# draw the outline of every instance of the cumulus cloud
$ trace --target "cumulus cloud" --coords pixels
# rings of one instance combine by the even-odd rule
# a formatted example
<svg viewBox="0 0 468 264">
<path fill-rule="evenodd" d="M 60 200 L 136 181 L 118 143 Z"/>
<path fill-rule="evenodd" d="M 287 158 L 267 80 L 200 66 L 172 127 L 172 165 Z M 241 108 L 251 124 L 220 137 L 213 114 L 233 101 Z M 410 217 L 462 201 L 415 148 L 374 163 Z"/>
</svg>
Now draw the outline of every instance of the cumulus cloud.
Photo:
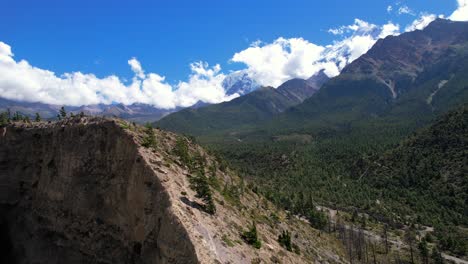
<svg viewBox="0 0 468 264">
<path fill-rule="evenodd" d="M 333 28 L 328 30 L 328 32 L 333 34 L 336 35 L 342 35 L 346 33 L 356 32 L 358 34 L 365 34 L 370 32 L 378 28 L 376 25 L 367 22 L 363 20 L 359 19 L 356 18 L 353 24 L 349 25 L 341 26 L 337 28 Z"/>
<path fill-rule="evenodd" d="M 392 5 L 388 5 L 390 6 L 387 6 L 387 12 L 390 13 L 391 13 L 393 9 Z"/>
<path fill-rule="evenodd" d="M 252 79 L 264 86 L 271 86 L 276 87 L 285 81 L 294 78 L 308 78 L 323 69 L 329 77 L 337 76 L 345 66 L 369 50 L 379 38 L 383 38 L 389 35 L 394 35 L 399 33 L 399 26 L 390 22 L 382 26 L 378 26 L 356 18 L 354 22 L 355 23 L 328 30 L 331 34 L 344 36 L 343 40 L 337 41 L 330 45 L 323 46 L 312 43 L 302 38 L 279 38 L 271 43 L 267 43 L 255 42 L 248 48 L 235 54 L 231 59 L 233 62 L 244 63 L 247 67 L 246 71 Z"/>
<path fill-rule="evenodd" d="M 187 82 L 179 82 L 175 87 L 165 82 L 165 77 L 154 73 L 145 74 L 140 62 L 135 58 L 131 58 L 128 62 L 135 76 L 130 84 L 126 84 L 118 77 L 114 75 L 103 78 L 99 78 L 92 74 L 87 74 L 79 72 L 66 73 L 58 75 L 51 71 L 32 66 L 26 60 L 16 61 L 9 45 L 0 41 L 0 93 L 3 98 L 31 102 L 40 102 L 50 104 L 78 106 L 82 105 L 122 103 L 128 105 L 135 103 L 143 103 L 166 109 L 173 108 L 180 106 L 187 107 L 199 101 L 211 103 L 217 103 L 231 99 L 236 95 L 228 97 L 224 94 L 221 84 L 225 76 L 221 74 L 219 65 L 210 68 L 208 64 L 199 62 L 191 65 L 192 74 Z"/>
<path fill-rule="evenodd" d="M 278 86 L 286 80 L 297 77 L 302 78 L 310 77 L 315 71 L 316 66 L 311 63 L 320 59 L 321 53 L 325 48 L 309 42 L 301 38 L 293 38 L 289 39 L 279 38 L 272 43 L 262 45 L 257 43 L 244 50 L 234 54 L 231 60 L 234 62 L 239 62 L 243 63 L 248 67 L 247 71 L 250 77 L 255 80 L 261 85 L 268 86 Z"/>
<path fill-rule="evenodd" d="M 13 54 L 11 50 L 11 47 L 5 43 L 1 42 L 0 43 L 0 61 L 11 62 L 13 61 L 12 56 L 13 58 Z"/>
<path fill-rule="evenodd" d="M 428 25 L 437 18 L 437 16 L 433 14 L 421 14 L 421 16 L 415 20 L 409 25 L 405 28 L 406 33 L 407 32 L 416 30 L 420 30 L 424 29 Z"/>
<path fill-rule="evenodd" d="M 145 76 L 144 72 L 140 63 L 136 58 L 131 58 L 133 59 L 128 60 L 128 64 L 130 65 L 132 70 L 135 74 L 137 77 L 142 79 L 146 77 Z"/>
<path fill-rule="evenodd" d="M 398 14 L 400 15 L 405 14 L 411 15 L 415 15 L 415 14 L 408 6 L 404 5 L 402 6 L 400 6 L 398 10 Z"/>
<path fill-rule="evenodd" d="M 176 100 L 176 105 L 187 107 L 201 101 L 208 103 L 216 103 L 224 101 L 228 101 L 238 96 L 238 94 L 234 94 L 229 96 L 226 96 L 224 88 L 222 86 L 222 82 L 226 76 L 220 72 L 221 68 L 218 64 L 211 68 L 209 66 L 206 62 L 197 62 L 191 64 L 192 74 L 187 82 L 178 82 L 177 89 L 175 92 Z"/>
<path fill-rule="evenodd" d="M 386 36 L 393 35 L 398 35 L 400 31 L 400 28 L 398 24 L 394 24 L 391 22 L 389 22 L 381 27 L 381 31 L 378 37 L 381 38 L 385 38 Z"/>
<path fill-rule="evenodd" d="M 457 21 L 468 21 L 468 0 L 457 0 L 458 4 L 458 8 L 448 17 L 450 20 Z"/>
<path fill-rule="evenodd" d="M 219 64 L 210 67 L 207 62 L 195 62 L 190 65 L 191 73 L 186 80 L 170 85 L 161 74 L 146 72 L 137 58 L 128 59 L 128 64 L 135 75 L 129 83 L 114 75 L 99 78 L 92 74 L 77 72 L 66 73 L 59 75 L 51 71 L 33 66 L 26 60 L 16 61 L 10 46 L 0 41 L 0 96 L 8 99 L 62 105 L 80 106 L 81 105 L 122 103 L 126 104 L 143 103 L 166 109 L 191 106 L 199 101 L 210 103 L 217 103 L 235 98 L 238 94 L 227 95 L 222 84 L 227 75 L 222 72 Z M 275 87 L 292 78 L 308 78 L 323 69 L 329 77 L 337 76 L 344 67 L 368 51 L 379 38 L 384 38 L 389 35 L 399 35 L 400 25 L 389 22 L 384 25 L 376 25 L 356 18 L 354 23 L 330 29 L 327 32 L 342 38 L 328 45 L 318 45 L 302 38 L 278 38 L 269 44 L 259 40 L 254 42 L 249 47 L 234 54 L 230 61 L 246 65 L 241 74 L 245 73 L 258 85 Z M 405 31 L 421 30 L 438 17 L 433 14 L 422 13 L 411 24 L 405 27 Z M 448 17 L 453 20 L 468 20 L 468 0 L 458 0 L 458 8 Z M 403 14 L 413 13 L 408 7 L 397 4 L 387 8 L 387 12 L 397 12 Z"/>
</svg>

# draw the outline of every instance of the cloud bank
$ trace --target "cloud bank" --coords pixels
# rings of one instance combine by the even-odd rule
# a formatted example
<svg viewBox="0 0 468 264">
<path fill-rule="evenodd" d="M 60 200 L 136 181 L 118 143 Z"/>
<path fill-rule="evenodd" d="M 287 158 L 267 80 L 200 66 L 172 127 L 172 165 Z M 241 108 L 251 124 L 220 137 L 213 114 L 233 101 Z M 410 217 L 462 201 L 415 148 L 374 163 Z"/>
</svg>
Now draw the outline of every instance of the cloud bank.
<svg viewBox="0 0 468 264">
<path fill-rule="evenodd" d="M 369 50 L 379 38 L 383 38 L 389 35 L 394 35 L 399 33 L 399 26 L 390 22 L 382 26 L 378 26 L 356 18 L 353 24 L 339 27 L 340 28 L 329 29 L 328 32 L 335 35 L 344 36 L 343 40 L 335 41 L 332 45 L 322 46 L 310 42 L 302 38 L 279 38 L 271 43 L 254 42 L 250 47 L 237 53 L 232 57 L 231 61 L 245 64 L 247 68 L 246 71 L 250 77 L 257 81 L 260 85 L 276 87 L 288 80 L 294 78 L 302 78 L 306 79 L 323 69 L 329 77 L 335 77 L 348 64 Z"/>
<path fill-rule="evenodd" d="M 155 73 L 145 73 L 139 61 L 135 58 L 130 59 L 128 63 L 135 76 L 129 84 L 124 83 L 120 78 L 114 75 L 103 78 L 99 78 L 92 74 L 87 74 L 79 72 L 65 73 L 60 76 L 51 71 L 38 68 L 31 65 L 26 60 L 16 61 L 10 46 L 0 41 L 0 93 L 5 99 L 52 104 L 76 106 L 98 104 L 122 103 L 128 105 L 135 103 L 149 104 L 158 108 L 171 109 L 179 106 L 184 107 L 191 106 L 200 100 L 209 103 L 217 103 L 231 99 L 238 95 L 226 96 L 221 84 L 226 75 L 220 73 L 221 68 L 218 64 L 210 68 L 207 63 L 197 62 L 190 65 L 192 73 L 187 81 L 179 83 L 173 87 L 165 81 L 165 77 Z"/>
<path fill-rule="evenodd" d="M 458 7 L 448 18 L 454 21 L 468 21 L 468 0 L 457 0 L 458 4 Z"/>
<path fill-rule="evenodd" d="M 343 68 L 369 50 L 379 38 L 400 34 L 400 25 L 389 22 L 384 25 L 376 25 L 356 18 L 354 23 L 327 30 L 339 39 L 328 45 L 319 45 L 302 38 L 278 38 L 271 43 L 255 42 L 249 47 L 234 54 L 229 61 L 243 64 L 245 69 L 227 74 L 223 73 L 219 64 L 210 67 L 207 62 L 195 62 L 190 65 L 191 73 L 186 80 L 173 84 L 166 82 L 164 76 L 157 73 L 146 72 L 137 57 L 129 59 L 128 64 L 134 75 L 130 82 L 124 81 L 114 74 L 100 79 L 91 73 L 73 72 L 59 75 L 51 71 L 33 66 L 26 60 L 16 61 L 11 47 L 0 40 L 0 97 L 12 100 L 74 106 L 121 103 L 128 105 L 135 103 L 142 103 L 165 109 L 190 106 L 200 101 L 207 103 L 218 103 L 236 98 L 239 94 L 226 95 L 227 87 L 223 87 L 223 82 L 227 76 L 234 78 L 247 75 L 256 84 L 275 87 L 292 78 L 308 78 L 323 69 L 329 77 L 337 76 Z M 420 13 L 418 18 L 404 28 L 405 32 L 423 29 L 440 15 Z M 447 18 L 459 21 L 468 21 L 468 0 L 457 0 L 459 7 Z M 415 14 L 409 7 L 396 5 L 395 12 L 402 14 Z M 386 12 L 391 12 L 395 8 L 389 5 Z"/>
</svg>

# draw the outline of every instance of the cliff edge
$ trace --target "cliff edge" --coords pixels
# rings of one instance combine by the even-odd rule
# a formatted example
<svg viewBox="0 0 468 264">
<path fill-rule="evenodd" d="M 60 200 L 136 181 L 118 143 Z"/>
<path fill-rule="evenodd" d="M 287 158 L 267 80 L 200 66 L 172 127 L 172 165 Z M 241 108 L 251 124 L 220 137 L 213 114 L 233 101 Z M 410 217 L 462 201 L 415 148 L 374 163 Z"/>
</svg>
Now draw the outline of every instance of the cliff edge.
<svg viewBox="0 0 468 264">
<path fill-rule="evenodd" d="M 56 122 L 14 123 L 0 129 L 0 235 L 3 263 L 275 263 L 346 263 L 341 246 L 333 237 L 312 228 L 308 223 L 296 217 L 291 217 L 251 191 L 244 182 L 218 160 L 187 138 L 156 129 L 145 128 L 117 119 L 75 117 Z M 194 186 L 195 174 L 206 174 L 209 186 L 212 210 L 207 210 L 206 199 Z M 256 226 L 262 246 L 258 249 L 243 241 L 242 236 L 251 225 Z M 285 229 L 292 233 L 296 251 L 288 251 L 278 243 L 277 238 Z"/>
</svg>

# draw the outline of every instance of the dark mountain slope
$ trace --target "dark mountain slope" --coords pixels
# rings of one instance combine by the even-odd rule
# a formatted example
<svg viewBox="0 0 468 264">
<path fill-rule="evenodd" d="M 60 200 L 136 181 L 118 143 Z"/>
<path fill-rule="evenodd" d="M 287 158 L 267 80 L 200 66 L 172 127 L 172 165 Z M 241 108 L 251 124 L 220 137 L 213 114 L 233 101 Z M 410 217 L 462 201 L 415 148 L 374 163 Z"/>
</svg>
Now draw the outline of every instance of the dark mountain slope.
<svg viewBox="0 0 468 264">
<path fill-rule="evenodd" d="M 427 215 L 434 213 L 441 218 L 433 221 L 455 224 L 463 214 L 461 207 L 452 208 L 450 213 L 434 209 L 441 204 L 436 199 L 427 200 L 429 204 L 419 207 L 410 199 L 404 198 L 411 206 L 403 206 L 399 196 L 386 196 L 382 199 L 382 190 L 372 184 L 366 184 L 352 173 L 356 162 L 362 157 L 373 157 L 382 155 L 415 131 L 429 124 L 437 117 L 468 102 L 468 23 L 437 20 L 422 31 L 411 32 L 382 40 L 365 55 L 347 67 L 341 75 L 328 81 L 318 92 L 298 106 L 293 107 L 267 121 L 237 134 L 240 142 L 226 135 L 220 140 L 209 135 L 200 138 L 222 154 L 235 167 L 244 175 L 257 181 L 259 191 L 276 203 L 292 211 L 301 213 L 304 208 L 300 197 L 312 197 L 318 204 L 350 210 L 358 209 L 387 222 L 405 221 L 408 215 L 411 221 L 429 223 Z M 412 51 L 433 54 L 413 57 L 404 51 L 412 46 Z M 398 52 L 397 45 L 403 45 L 402 51 Z M 385 80 L 395 85 L 389 87 Z M 416 218 L 418 214 L 422 214 L 421 219 Z"/>
<path fill-rule="evenodd" d="M 374 135 L 378 138 L 395 136 L 396 142 L 411 131 L 429 122 L 438 115 L 468 100 L 468 22 L 454 22 L 447 20 L 438 19 L 421 31 L 410 32 L 380 40 L 365 54 L 346 67 L 339 76 L 326 82 L 320 90 L 312 96 L 302 94 L 304 82 L 299 80 L 292 80 L 282 85 L 288 94 L 276 94 L 283 89 L 259 92 L 247 98 L 241 98 L 200 111 L 183 111 L 170 115 L 157 124 L 168 129 L 203 137 L 203 142 L 248 141 L 269 140 L 278 136 L 293 134 L 305 134 L 315 137 L 325 131 L 329 135 L 340 134 L 363 130 Z M 302 98 L 308 98 L 302 103 L 294 106 Z M 299 92 L 293 90 L 298 86 Z M 314 81 L 308 80 L 308 85 Z"/>
<path fill-rule="evenodd" d="M 386 129 L 389 125 L 411 130 L 428 122 L 437 115 L 468 100 L 468 27 L 468 22 L 454 22 L 440 19 L 433 22 L 425 30 L 406 33 L 399 36 L 391 36 L 377 42 L 369 52 L 347 66 L 339 76 L 329 81 L 316 94 L 299 105 L 289 109 L 268 124 L 262 124 L 261 130 L 267 129 L 270 133 L 279 134 L 294 132 L 313 133 L 324 128 L 342 131 L 360 127 L 366 129 L 369 124 Z"/>
<path fill-rule="evenodd" d="M 365 159 L 356 164 L 361 168 L 356 171 L 356 177 L 360 177 L 363 181 L 381 192 L 381 198 L 385 204 L 393 203 L 394 212 L 401 216 L 405 215 L 415 217 L 417 216 L 427 223 L 436 223 L 441 222 L 468 225 L 468 178 L 466 174 L 468 169 L 468 104 L 456 110 L 447 113 L 429 127 L 419 131 L 405 140 L 396 147 L 375 158 Z"/>
<path fill-rule="evenodd" d="M 327 79 L 320 75 L 317 80 L 311 80 L 293 79 L 286 82 L 276 89 L 269 87 L 263 87 L 253 92 L 230 101 L 197 109 L 186 109 L 170 115 L 157 122 L 156 125 L 174 131 L 196 135 L 201 135 L 214 132 L 219 132 L 234 133 L 242 127 L 246 127 L 253 126 L 260 121 L 266 120 L 292 106 L 299 104 L 309 97 L 313 95 Z"/>
</svg>

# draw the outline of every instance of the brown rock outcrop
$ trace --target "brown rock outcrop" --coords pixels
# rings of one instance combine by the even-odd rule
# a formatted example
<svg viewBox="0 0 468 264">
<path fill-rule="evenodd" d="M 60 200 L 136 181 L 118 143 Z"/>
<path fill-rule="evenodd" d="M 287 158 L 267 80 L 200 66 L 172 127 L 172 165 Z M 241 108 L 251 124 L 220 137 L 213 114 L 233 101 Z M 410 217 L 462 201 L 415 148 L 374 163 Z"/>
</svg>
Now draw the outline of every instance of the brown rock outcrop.
<svg viewBox="0 0 468 264">
<path fill-rule="evenodd" d="M 2 250 L 4 254 L 0 258 L 12 263 L 191 263 L 198 263 L 194 248 L 185 229 L 171 211 L 171 202 L 167 193 L 154 173 L 141 156 L 132 136 L 126 133 L 112 120 L 93 119 L 89 120 L 74 119 L 53 124 L 41 124 L 37 126 L 17 125 L 8 126 L 4 135 L 0 137 L 0 214 Z"/>
<path fill-rule="evenodd" d="M 333 237 L 314 229 L 304 220 L 294 217 L 287 217 L 286 213 L 246 187 L 242 179 L 228 169 L 220 169 L 220 163 L 203 149 L 186 138 L 157 129 L 149 130 L 118 119 L 88 118 L 75 117 L 52 123 L 36 122 L 32 124 L 16 123 L 8 125 L 0 136 L 0 251 L 0 263 L 110 263 L 114 264 L 123 263 L 267 263 L 279 261 L 283 263 L 346 263 L 342 248 Z M 204 202 L 197 194 L 190 182 L 197 172 L 209 176 L 216 214 L 209 214 L 203 207 Z M 263 246 L 259 249 L 245 243 L 240 236 L 255 222 Z M 290 230 L 301 253 L 288 251 L 278 244 L 278 235 L 284 230 Z M 190 161 L 181 159 L 175 148 L 183 140 Z M 151 134 L 154 138 L 150 147 L 143 142 Z M 196 172 L 192 166 L 198 160 Z"/>
</svg>

